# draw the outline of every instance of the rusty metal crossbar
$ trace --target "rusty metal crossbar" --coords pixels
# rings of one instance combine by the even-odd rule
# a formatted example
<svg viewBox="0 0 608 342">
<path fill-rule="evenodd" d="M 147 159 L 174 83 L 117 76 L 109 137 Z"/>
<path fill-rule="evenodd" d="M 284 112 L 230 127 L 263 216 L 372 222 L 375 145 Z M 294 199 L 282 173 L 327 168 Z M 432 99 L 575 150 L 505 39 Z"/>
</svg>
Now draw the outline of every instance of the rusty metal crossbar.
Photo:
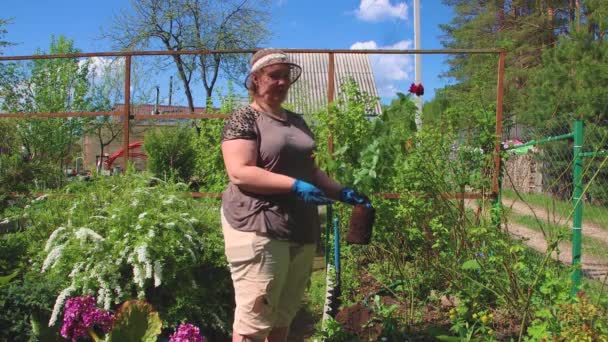
<svg viewBox="0 0 608 342">
<path fill-rule="evenodd" d="M 199 114 L 193 113 L 185 114 L 143 115 L 132 115 L 130 105 L 131 61 L 132 56 L 160 56 L 214 54 L 250 54 L 256 52 L 256 49 L 244 49 L 240 50 L 191 50 L 169 51 L 139 51 L 105 52 L 58 54 L 19 56 L 0 56 L 0 62 L 5 61 L 35 60 L 65 58 L 114 57 L 125 57 L 125 82 L 124 87 L 125 105 L 124 111 L 86 112 L 40 113 L 0 113 L 0 118 L 55 118 L 108 116 L 123 117 L 123 148 L 127 152 L 129 144 L 129 130 L 130 120 L 200 119 L 227 119 L 227 114 Z M 494 152 L 494 164 L 495 170 L 492 181 L 492 197 L 497 198 L 499 190 L 499 172 L 501 165 L 500 154 L 501 148 L 504 81 L 504 74 L 506 51 L 502 49 L 450 49 L 440 50 L 406 49 L 402 50 L 392 49 L 364 50 L 330 49 L 282 49 L 288 53 L 325 53 L 329 54 L 328 77 L 328 104 L 334 100 L 334 92 L 335 54 L 495 54 L 499 55 L 497 73 L 496 118 L 496 140 Z M 487 197 L 480 194 L 445 194 L 444 198 L 466 198 L 475 199 Z M 221 197 L 220 193 L 193 193 L 192 197 Z M 331 133 L 327 141 L 331 158 L 333 154 L 333 139 Z M 395 193 L 379 194 L 385 198 L 400 198 L 399 194 Z M 124 165 L 128 165 L 129 153 L 124 153 Z"/>
</svg>

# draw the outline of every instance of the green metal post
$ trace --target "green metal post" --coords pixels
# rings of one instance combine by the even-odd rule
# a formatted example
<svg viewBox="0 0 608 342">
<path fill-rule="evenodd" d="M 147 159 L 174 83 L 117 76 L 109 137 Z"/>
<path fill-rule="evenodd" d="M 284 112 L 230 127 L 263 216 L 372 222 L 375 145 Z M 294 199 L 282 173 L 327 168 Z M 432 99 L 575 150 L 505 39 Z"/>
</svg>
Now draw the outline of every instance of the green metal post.
<svg viewBox="0 0 608 342">
<path fill-rule="evenodd" d="M 576 120 L 574 126 L 574 166 L 573 181 L 574 185 L 573 194 L 573 204 L 574 208 L 573 219 L 572 244 L 572 264 L 575 268 L 575 269 L 572 275 L 572 284 L 571 297 L 575 296 L 580 288 L 582 272 L 580 265 L 581 261 L 581 249 L 582 227 L 582 201 L 581 199 L 583 191 L 582 182 L 582 159 L 581 157 L 583 141 L 584 127 L 582 120 Z"/>
<path fill-rule="evenodd" d="M 502 198 L 502 193 L 504 162 L 505 161 L 501 160 L 500 165 L 498 179 L 498 191 L 495 193 L 493 206 L 492 215 L 491 214 L 493 224 L 497 230 L 501 230 L 502 216 L 503 211 Z"/>
</svg>

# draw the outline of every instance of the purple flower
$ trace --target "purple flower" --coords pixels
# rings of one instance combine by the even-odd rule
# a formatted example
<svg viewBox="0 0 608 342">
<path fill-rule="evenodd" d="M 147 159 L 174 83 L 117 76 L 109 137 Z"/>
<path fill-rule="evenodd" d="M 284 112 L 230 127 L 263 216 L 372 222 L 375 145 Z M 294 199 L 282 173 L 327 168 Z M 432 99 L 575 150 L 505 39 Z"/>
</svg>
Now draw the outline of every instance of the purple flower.
<svg viewBox="0 0 608 342">
<path fill-rule="evenodd" d="M 67 300 L 65 306 L 63 324 L 61 330 L 62 337 L 69 339 L 74 342 L 81 338 L 88 339 L 88 330 L 98 326 L 105 334 L 110 330 L 113 318 L 111 314 L 95 307 L 95 298 L 91 296 L 86 297 L 73 297 Z"/>
<path fill-rule="evenodd" d="M 177 330 L 174 334 L 170 336 L 169 342 L 203 342 L 204 340 L 202 335 L 200 335 L 200 331 L 198 327 L 189 323 L 180 324 Z"/>
</svg>

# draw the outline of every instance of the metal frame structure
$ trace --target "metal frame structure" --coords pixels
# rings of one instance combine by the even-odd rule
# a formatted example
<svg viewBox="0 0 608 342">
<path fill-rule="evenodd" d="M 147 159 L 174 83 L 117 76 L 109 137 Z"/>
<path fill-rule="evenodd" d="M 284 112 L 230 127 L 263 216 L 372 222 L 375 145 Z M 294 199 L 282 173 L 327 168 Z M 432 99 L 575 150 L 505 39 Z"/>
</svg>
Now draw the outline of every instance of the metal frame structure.
<svg viewBox="0 0 608 342">
<path fill-rule="evenodd" d="M 191 50 L 169 51 L 139 51 L 83 53 L 15 56 L 0 56 L 0 62 L 65 58 L 116 57 L 125 57 L 125 82 L 124 87 L 125 107 L 122 112 L 113 111 L 95 112 L 31 113 L 26 114 L 0 113 L 0 118 L 26 118 L 30 117 L 47 118 L 85 117 L 90 116 L 106 116 L 123 117 L 123 148 L 128 151 L 130 120 L 191 119 L 226 119 L 228 114 L 206 114 L 202 113 L 153 115 L 132 115 L 130 105 L 131 68 L 132 56 L 161 56 L 184 55 L 243 53 L 255 53 L 255 49 L 247 49 L 243 50 Z M 496 199 L 499 195 L 499 174 L 501 166 L 500 152 L 501 148 L 503 106 L 504 84 L 504 74 L 506 51 L 501 49 L 459 49 L 431 50 L 416 49 L 402 50 L 383 49 L 371 50 L 320 49 L 282 49 L 288 53 L 328 53 L 328 72 L 327 103 L 334 102 L 335 82 L 335 54 L 412 54 L 416 55 L 429 54 L 495 54 L 499 55 L 497 70 L 496 119 L 496 140 L 494 152 L 494 170 L 492 182 L 492 197 Z M 463 199 L 478 199 L 484 197 L 484 194 L 442 194 L 443 198 Z M 193 193 L 193 197 L 220 197 L 219 193 Z M 333 139 L 331 132 L 327 142 L 331 158 L 334 152 Z M 388 198 L 400 198 L 399 193 L 384 193 L 379 195 Z M 126 152 L 123 158 L 125 166 L 128 162 L 129 156 Z"/>
</svg>

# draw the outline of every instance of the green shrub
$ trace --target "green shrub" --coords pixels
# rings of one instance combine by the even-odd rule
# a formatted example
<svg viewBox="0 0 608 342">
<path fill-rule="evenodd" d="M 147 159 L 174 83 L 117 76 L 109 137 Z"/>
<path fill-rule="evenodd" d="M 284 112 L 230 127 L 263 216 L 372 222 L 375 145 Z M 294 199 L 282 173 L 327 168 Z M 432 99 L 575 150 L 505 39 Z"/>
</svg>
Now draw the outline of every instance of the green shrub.
<svg viewBox="0 0 608 342">
<path fill-rule="evenodd" d="M 5 341 L 31 341 L 35 334 L 32 328 L 32 323 L 35 322 L 42 326 L 46 326 L 48 322 L 56 295 L 65 281 L 62 277 L 48 276 L 41 275 L 38 271 L 32 271 L 23 276 L 13 280 L 6 286 L 0 288 L 0 310 L 2 313 L 0 316 L 0 340 Z M 59 329 L 56 326 L 52 335 L 59 337 L 57 333 Z"/>
<path fill-rule="evenodd" d="M 193 128 L 186 126 L 178 126 L 174 127 L 161 127 L 145 136 L 144 149 L 148 156 L 147 163 L 147 169 L 155 175 L 164 179 L 174 176 L 184 181 L 189 181 L 194 172 L 195 164 L 195 150 L 192 144 Z"/>
<path fill-rule="evenodd" d="M 167 182 L 137 174 L 123 176 L 95 178 L 92 182 L 70 184 L 61 191 L 24 209 L 23 216 L 28 218 L 29 230 L 43 237 L 37 244 L 41 252 L 33 259 L 32 268 L 48 277 L 62 276 L 65 281 L 60 292 L 55 293 L 55 302 L 50 322 L 56 323 L 61 314 L 64 300 L 69 296 L 82 295 L 95 295 L 100 306 L 107 310 L 126 300 L 136 298 L 145 299 L 156 307 L 168 327 L 174 327 L 180 322 L 186 320 L 225 335 L 229 329 L 232 312 L 232 289 L 224 258 L 221 231 L 219 227 L 219 204 L 214 200 L 202 201 L 187 197 L 187 184 Z"/>
</svg>

